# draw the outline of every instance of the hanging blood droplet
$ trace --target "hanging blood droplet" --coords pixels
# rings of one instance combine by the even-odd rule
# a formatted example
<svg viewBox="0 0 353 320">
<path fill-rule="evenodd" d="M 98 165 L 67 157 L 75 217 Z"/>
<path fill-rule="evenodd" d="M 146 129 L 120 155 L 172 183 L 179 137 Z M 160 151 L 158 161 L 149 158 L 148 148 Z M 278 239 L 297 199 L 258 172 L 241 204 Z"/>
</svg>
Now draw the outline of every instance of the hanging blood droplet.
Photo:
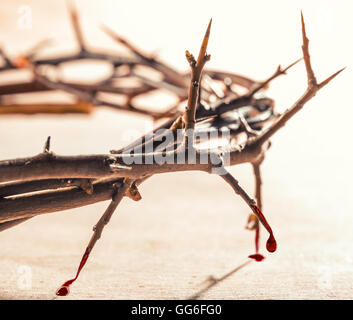
<svg viewBox="0 0 353 320">
<path fill-rule="evenodd" d="M 260 210 L 256 205 L 251 205 L 251 209 L 252 208 L 254 212 L 265 227 L 269 233 L 270 235 L 267 241 L 266 246 L 266 247 L 269 252 L 273 252 L 276 251 L 277 247 L 277 243 L 275 239 L 271 228 L 266 220 L 266 219 Z"/>
<path fill-rule="evenodd" d="M 66 296 L 69 294 L 70 290 L 69 288 L 72 283 L 77 279 L 89 256 L 90 252 L 90 250 L 91 249 L 87 248 L 82 258 L 76 274 L 75 278 L 72 279 L 67 281 L 56 291 L 56 295 L 59 296 Z"/>
<path fill-rule="evenodd" d="M 257 253 L 255 254 L 249 255 L 248 257 L 255 260 L 255 261 L 259 262 L 265 259 L 266 258 L 262 255 Z"/>
<path fill-rule="evenodd" d="M 277 243 L 273 235 L 274 234 L 270 234 L 270 236 L 267 241 L 266 246 L 266 247 L 269 252 L 273 252 L 276 251 L 277 247 Z"/>
</svg>

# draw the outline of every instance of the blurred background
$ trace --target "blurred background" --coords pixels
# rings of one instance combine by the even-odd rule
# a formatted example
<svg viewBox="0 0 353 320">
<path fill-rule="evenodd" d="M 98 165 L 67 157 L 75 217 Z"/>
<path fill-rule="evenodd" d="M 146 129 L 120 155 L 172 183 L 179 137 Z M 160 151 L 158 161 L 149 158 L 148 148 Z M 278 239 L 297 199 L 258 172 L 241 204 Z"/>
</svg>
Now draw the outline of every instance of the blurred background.
<svg viewBox="0 0 353 320">
<path fill-rule="evenodd" d="M 189 70 L 184 54 L 186 49 L 196 54 L 209 19 L 214 18 L 208 52 L 212 55 L 208 67 L 242 74 L 261 81 L 273 73 L 278 65 L 286 66 L 301 56 L 300 9 L 305 18 L 313 67 L 319 82 L 342 67 L 348 68 L 325 88 L 272 139 L 272 145 L 263 164 L 264 211 L 277 237 L 278 251 L 268 255 L 263 239 L 260 250 L 267 258 L 261 263 L 252 262 L 203 293 L 201 298 L 224 299 L 353 299 L 352 166 L 353 159 L 351 126 L 353 113 L 351 92 L 353 43 L 352 36 L 351 1 L 197 1 L 79 1 L 74 2 L 78 11 L 85 40 L 88 46 L 105 50 L 115 50 L 117 46 L 100 28 L 102 22 L 147 52 L 156 52 L 161 59 L 181 71 Z M 127 198 L 123 201 L 97 245 L 79 279 L 72 287 L 70 299 L 187 299 L 203 289 L 209 276 L 220 277 L 247 261 L 248 254 L 253 252 L 253 234 L 244 229 L 249 209 L 219 177 L 194 172 L 157 175 L 140 186 L 142 200 L 136 203 Z M 59 284 L 73 276 L 93 228 L 108 203 L 99 203 L 88 207 L 40 216 L 0 234 L 0 299 L 52 299 Z M 106 153 L 112 149 L 121 147 L 153 126 L 150 118 L 101 108 L 90 115 L 0 115 L 0 160 L 31 156 L 40 152 L 47 136 L 51 136 L 51 149 L 60 155 Z M 0 45 L 10 57 L 18 56 L 43 39 L 52 38 L 54 42 L 42 51 L 42 55 L 73 51 L 77 48 L 65 1 L 23 0 L 2 0 L 0 6 Z M 268 95 L 275 100 L 278 111 L 286 110 L 306 89 L 305 66 L 301 63 L 270 84 Z M 243 165 L 230 170 L 249 193 L 253 194 L 253 180 L 251 166 Z M 74 73 L 89 78 L 105 72 L 104 65 L 89 70 L 79 66 Z M 154 97 L 153 104 L 168 104 L 167 97 Z M 2 74 L 0 80 L 7 82 L 7 75 Z"/>
</svg>

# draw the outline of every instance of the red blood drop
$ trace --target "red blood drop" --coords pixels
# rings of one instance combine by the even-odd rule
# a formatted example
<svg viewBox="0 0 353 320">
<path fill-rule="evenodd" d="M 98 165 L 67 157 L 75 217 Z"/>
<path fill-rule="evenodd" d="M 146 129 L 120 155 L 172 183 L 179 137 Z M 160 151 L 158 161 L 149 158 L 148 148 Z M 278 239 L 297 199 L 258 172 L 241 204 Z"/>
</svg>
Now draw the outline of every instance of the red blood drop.
<svg viewBox="0 0 353 320">
<path fill-rule="evenodd" d="M 72 279 L 67 281 L 56 291 L 56 295 L 60 296 L 64 296 L 68 295 L 70 291 L 69 288 L 72 283 L 77 279 L 89 256 L 90 252 L 90 250 L 91 249 L 87 248 L 82 258 L 76 274 L 75 278 Z"/>
<path fill-rule="evenodd" d="M 259 262 L 265 259 L 266 258 L 262 255 L 257 253 L 258 254 L 254 254 L 247 256 L 252 259 L 253 259 L 258 262 Z"/>
<path fill-rule="evenodd" d="M 267 241 L 266 246 L 267 250 L 270 252 L 275 252 L 277 248 L 277 243 L 275 239 L 272 234 L 271 234 Z"/>
<path fill-rule="evenodd" d="M 273 252 L 276 251 L 277 247 L 277 244 L 275 238 L 274 238 L 272 230 L 261 211 L 260 210 L 256 205 L 251 205 L 252 208 L 256 214 L 259 219 L 263 224 L 269 233 L 270 235 L 267 241 L 266 246 L 266 247 L 269 252 Z"/>
<path fill-rule="evenodd" d="M 66 296 L 68 295 L 70 290 L 69 291 L 69 286 L 62 286 L 56 291 L 56 295 L 59 296 Z"/>
</svg>

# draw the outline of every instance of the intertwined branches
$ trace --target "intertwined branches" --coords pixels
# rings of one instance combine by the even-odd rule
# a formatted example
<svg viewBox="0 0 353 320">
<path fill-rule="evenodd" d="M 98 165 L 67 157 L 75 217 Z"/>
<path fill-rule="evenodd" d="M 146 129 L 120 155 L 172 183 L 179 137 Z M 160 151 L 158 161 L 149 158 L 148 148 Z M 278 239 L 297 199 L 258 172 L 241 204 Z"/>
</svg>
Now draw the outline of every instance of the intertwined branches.
<svg viewBox="0 0 353 320">
<path fill-rule="evenodd" d="M 102 26 L 102 30 L 118 44 L 128 50 L 132 54 L 128 56 L 114 53 L 109 54 L 97 49 L 91 49 L 87 44 L 80 26 L 78 15 L 73 6 L 69 5 L 70 18 L 78 47 L 78 52 L 68 55 L 60 55 L 48 58 L 38 58 L 41 49 L 49 45 L 49 41 L 42 41 L 29 50 L 26 54 L 12 59 L 6 55 L 5 50 L 0 50 L 0 55 L 5 63 L 0 68 L 0 72 L 15 72 L 21 69 L 31 70 L 33 76 L 31 82 L 21 82 L 13 84 L 5 84 L 0 86 L 0 113 L 90 113 L 94 108 L 102 106 L 152 117 L 153 119 L 172 118 L 181 114 L 180 104 L 188 98 L 188 86 L 191 72 L 183 73 L 161 61 L 157 57 L 147 54 L 106 26 Z M 248 90 L 253 87 L 259 85 L 256 81 L 233 73 L 208 70 L 204 72 L 207 76 L 202 87 L 202 95 L 205 102 L 210 103 L 215 97 L 220 98 L 225 96 L 224 91 L 218 87 L 224 87 L 224 80 L 229 83 L 227 88 L 235 95 L 234 85 L 240 86 Z M 71 63 L 88 60 L 93 61 L 103 61 L 111 65 L 111 71 L 105 78 L 90 84 L 60 79 L 60 68 Z M 60 90 L 67 93 L 75 99 L 75 103 L 67 103 L 49 102 L 42 104 L 18 104 L 13 101 L 13 96 L 36 92 L 48 92 Z M 138 105 L 138 99 L 161 89 L 165 90 L 175 97 L 176 104 L 160 112 Z M 159 82 L 150 76 L 151 71 L 159 75 Z M 55 77 L 50 77 L 45 70 L 49 69 L 55 73 Z M 120 97 L 118 104 L 116 99 L 107 98 L 107 94 L 114 97 Z"/>
<path fill-rule="evenodd" d="M 73 156 L 59 156 L 50 151 L 50 138 L 46 140 L 43 152 L 33 157 L 0 161 L 0 230 L 5 230 L 38 215 L 87 205 L 100 201 L 111 199 L 111 203 L 94 228 L 94 233 L 87 247 L 76 277 L 63 285 L 58 292 L 59 296 L 67 294 L 69 286 L 77 277 L 107 223 L 121 201 L 126 195 L 135 201 L 141 199 L 138 189 L 138 185 L 156 174 L 181 171 L 202 171 L 216 174 L 223 178 L 245 202 L 251 210 L 248 228 L 256 230 L 256 254 L 251 257 L 257 260 L 264 258 L 258 253 L 259 223 L 263 225 L 269 234 L 266 247 L 272 253 L 277 247 L 272 229 L 261 211 L 262 207 L 261 188 L 261 166 L 270 143 L 269 139 L 293 117 L 320 90 L 344 69 L 338 71 L 319 84 L 312 69 L 304 21 L 302 16 L 303 58 L 307 72 L 308 86 L 303 95 L 281 115 L 276 115 L 273 109 L 273 101 L 267 98 L 257 98 L 256 93 L 265 87 L 272 80 L 285 72 L 298 61 L 283 69 L 279 67 L 273 75 L 261 83 L 256 83 L 244 78 L 242 84 L 248 82 L 248 93 L 238 96 L 230 87 L 228 79 L 233 76 L 226 73 L 208 72 L 203 68 L 210 57 L 206 52 L 210 33 L 211 21 L 206 31 L 197 60 L 187 50 L 186 55 L 191 71 L 187 76 L 178 74 L 152 57 L 148 57 L 129 42 L 118 36 L 109 29 L 105 29 L 114 39 L 129 48 L 135 55 L 134 61 L 123 61 L 133 69 L 136 64 L 145 64 L 161 71 L 165 76 L 161 83 L 180 87 L 189 78 L 189 87 L 187 105 L 184 112 L 173 110 L 173 115 L 167 115 L 169 119 L 154 130 L 122 149 L 114 150 L 109 154 Z M 36 83 L 49 88 L 57 88 L 68 91 L 86 101 L 96 102 L 96 92 L 76 85 L 52 81 L 38 71 L 38 66 L 42 64 L 58 64 L 74 59 L 96 55 L 86 49 L 75 14 L 71 11 L 74 28 L 80 49 L 79 54 L 71 57 L 63 57 L 50 60 L 34 60 L 28 61 L 35 75 Z M 243 163 L 252 163 L 255 179 L 255 200 L 241 187 L 239 183 L 226 169 L 226 165 L 237 165 Z M 198 130 L 220 129 L 224 127 L 230 129 L 229 148 L 222 148 L 218 145 L 212 148 L 201 148 L 198 143 L 202 141 L 196 139 Z M 213 84 L 220 78 L 224 85 L 220 94 L 205 83 L 203 77 Z M 245 136 L 245 141 L 240 145 L 232 146 L 231 142 Z M 116 67 L 122 65 L 122 60 L 110 57 Z M 160 142 L 170 134 L 174 138 L 166 144 Z M 218 98 L 216 102 L 210 106 L 210 93 Z M 131 155 L 140 158 L 141 162 L 131 161 Z M 183 135 L 181 141 L 176 138 L 178 131 Z M 8 68 L 16 68 L 7 59 Z M 187 161 L 175 161 L 182 158 Z"/>
</svg>

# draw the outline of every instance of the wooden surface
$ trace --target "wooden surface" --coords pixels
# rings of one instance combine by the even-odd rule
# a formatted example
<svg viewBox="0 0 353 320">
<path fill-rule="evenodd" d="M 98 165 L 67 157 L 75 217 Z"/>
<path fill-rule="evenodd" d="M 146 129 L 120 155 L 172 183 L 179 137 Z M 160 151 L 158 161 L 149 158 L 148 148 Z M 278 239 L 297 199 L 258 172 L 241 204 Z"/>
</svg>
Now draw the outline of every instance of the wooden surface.
<svg viewBox="0 0 353 320">
<path fill-rule="evenodd" d="M 245 5 L 220 1 L 207 3 L 195 19 L 192 15 L 193 5 L 180 1 L 174 4 L 129 2 L 122 9 L 111 1 L 78 2 L 89 43 L 99 46 L 115 47 L 97 28 L 102 21 L 146 50 L 160 49 L 162 58 L 182 70 L 188 70 L 183 50 L 196 51 L 209 18 L 214 17 L 209 49 L 212 56 L 208 66 L 245 74 L 261 80 L 273 72 L 279 63 L 286 65 L 300 56 L 300 29 L 299 8 L 304 9 L 314 68 L 320 80 L 344 66 L 349 68 L 320 93 L 276 136 L 263 166 L 264 194 L 264 211 L 278 239 L 278 251 L 272 255 L 265 252 L 266 231 L 262 230 L 261 252 L 267 256 L 263 262 L 250 262 L 207 290 L 209 275 L 220 278 L 250 260 L 246 257 L 254 251 L 253 234 L 244 229 L 248 212 L 247 207 L 220 178 L 202 173 L 179 173 L 156 176 L 141 185 L 142 200 L 136 203 L 129 199 L 123 201 L 93 252 L 79 279 L 72 287 L 70 299 L 182 299 L 194 297 L 221 299 L 353 299 L 353 263 L 352 149 L 352 123 L 353 109 L 351 95 L 352 74 L 351 67 L 352 46 L 350 33 L 352 29 L 350 1 L 333 2 L 299 1 L 289 7 L 274 1 Z M 101 203 L 87 207 L 38 217 L 0 234 L 0 299 L 52 299 L 58 286 L 73 276 L 92 232 L 92 228 L 109 203 Z M 41 152 L 47 135 L 52 136 L 52 150 L 59 154 L 103 153 L 126 144 L 136 134 L 145 132 L 151 124 L 147 119 L 102 109 L 89 116 L 0 116 L 0 159 L 28 156 Z M 75 48 L 64 3 L 56 0 L 50 8 L 41 1 L 2 1 L 0 17 L 1 34 L 0 41 L 10 53 L 21 52 L 48 35 L 58 40 L 55 48 Z M 285 110 L 305 89 L 305 67 L 301 64 L 271 85 L 269 94 L 276 99 L 279 110 Z M 23 31 L 17 26 L 18 8 L 24 4 L 30 4 L 33 15 L 33 29 Z M 230 169 L 244 188 L 252 194 L 253 180 L 250 167 L 245 165 Z"/>
</svg>

